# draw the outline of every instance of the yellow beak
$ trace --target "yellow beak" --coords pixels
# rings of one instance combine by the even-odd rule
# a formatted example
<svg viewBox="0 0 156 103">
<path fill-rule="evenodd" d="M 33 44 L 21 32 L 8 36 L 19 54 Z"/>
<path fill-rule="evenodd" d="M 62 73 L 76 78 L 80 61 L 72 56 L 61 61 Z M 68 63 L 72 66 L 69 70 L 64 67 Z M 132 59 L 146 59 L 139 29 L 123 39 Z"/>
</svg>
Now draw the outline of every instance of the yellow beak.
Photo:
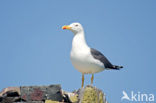
<svg viewBox="0 0 156 103">
<path fill-rule="evenodd" d="M 62 27 L 63 31 L 65 29 L 71 30 L 72 27 L 68 26 L 70 25 L 66 25 Z"/>
</svg>

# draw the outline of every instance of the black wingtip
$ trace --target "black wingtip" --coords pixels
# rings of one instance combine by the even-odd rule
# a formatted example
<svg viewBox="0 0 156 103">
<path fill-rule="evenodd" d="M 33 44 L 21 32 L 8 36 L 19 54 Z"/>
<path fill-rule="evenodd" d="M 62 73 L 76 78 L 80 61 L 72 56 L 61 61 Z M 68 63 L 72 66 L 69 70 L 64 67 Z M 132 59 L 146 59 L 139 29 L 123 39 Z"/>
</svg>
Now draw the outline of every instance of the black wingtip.
<svg viewBox="0 0 156 103">
<path fill-rule="evenodd" d="M 113 65 L 112 69 L 119 70 L 122 68 L 123 68 L 123 66 L 119 66 Z"/>
<path fill-rule="evenodd" d="M 123 68 L 123 66 L 120 66 L 120 68 Z"/>
</svg>

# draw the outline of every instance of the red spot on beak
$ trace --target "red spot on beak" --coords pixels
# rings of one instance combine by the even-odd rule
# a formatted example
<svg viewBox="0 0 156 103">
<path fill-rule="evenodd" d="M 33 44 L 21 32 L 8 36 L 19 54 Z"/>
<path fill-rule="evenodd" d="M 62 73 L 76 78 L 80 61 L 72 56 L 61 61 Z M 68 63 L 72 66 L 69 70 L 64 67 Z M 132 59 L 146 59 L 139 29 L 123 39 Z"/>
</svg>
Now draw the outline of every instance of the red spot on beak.
<svg viewBox="0 0 156 103">
<path fill-rule="evenodd" d="M 63 27 L 63 29 L 66 29 L 66 27 Z"/>
</svg>

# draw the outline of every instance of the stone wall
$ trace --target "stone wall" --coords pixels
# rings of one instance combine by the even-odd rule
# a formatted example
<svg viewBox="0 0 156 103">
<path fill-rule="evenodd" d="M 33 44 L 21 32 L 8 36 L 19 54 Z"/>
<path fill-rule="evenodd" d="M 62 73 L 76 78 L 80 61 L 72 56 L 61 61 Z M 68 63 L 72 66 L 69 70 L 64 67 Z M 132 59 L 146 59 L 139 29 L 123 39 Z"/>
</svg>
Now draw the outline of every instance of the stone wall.
<svg viewBox="0 0 156 103">
<path fill-rule="evenodd" d="M 60 85 L 51 85 L 47 86 L 28 86 L 14 87 L 10 87 L 6 88 L 0 92 L 0 103 L 107 103 L 104 93 L 100 90 L 95 87 L 89 85 L 84 88 L 80 88 L 79 90 L 75 90 L 74 92 L 69 92 L 62 90 Z"/>
</svg>

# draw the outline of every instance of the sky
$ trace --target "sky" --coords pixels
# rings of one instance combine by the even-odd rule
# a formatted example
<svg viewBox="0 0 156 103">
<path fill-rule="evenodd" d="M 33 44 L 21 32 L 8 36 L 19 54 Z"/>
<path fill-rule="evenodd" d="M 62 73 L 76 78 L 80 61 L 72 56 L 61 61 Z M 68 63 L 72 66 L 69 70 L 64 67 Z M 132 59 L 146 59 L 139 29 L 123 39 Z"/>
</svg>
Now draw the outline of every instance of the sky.
<svg viewBox="0 0 156 103">
<path fill-rule="evenodd" d="M 132 91 L 136 93 L 156 94 L 156 83 L 155 79 L 156 67 L 155 68 L 156 60 L 156 40 L 155 42 L 156 34 L 156 0 L 81 0 L 10 0 L 0 0 L 0 90 L 7 87 L 14 86 L 48 85 L 53 84 L 60 84 L 63 89 L 67 91 L 71 91 L 79 89 L 81 86 L 81 73 L 76 70 L 72 65 L 70 59 L 70 53 L 73 34 L 71 31 L 66 31 L 61 29 L 62 26 L 70 24 L 74 22 L 79 22 L 84 26 L 86 40 L 89 46 L 100 51 L 110 60 L 112 64 L 125 66 L 122 70 L 118 71 L 112 70 L 108 70 L 95 74 L 94 85 L 95 86 L 100 89 L 106 94 L 106 98 L 109 103 L 130 103 L 126 100 L 121 101 L 121 97 L 123 96 L 122 91 L 125 91 L 129 96 Z M 90 84 L 91 75 L 85 75 L 85 85 Z"/>
</svg>

